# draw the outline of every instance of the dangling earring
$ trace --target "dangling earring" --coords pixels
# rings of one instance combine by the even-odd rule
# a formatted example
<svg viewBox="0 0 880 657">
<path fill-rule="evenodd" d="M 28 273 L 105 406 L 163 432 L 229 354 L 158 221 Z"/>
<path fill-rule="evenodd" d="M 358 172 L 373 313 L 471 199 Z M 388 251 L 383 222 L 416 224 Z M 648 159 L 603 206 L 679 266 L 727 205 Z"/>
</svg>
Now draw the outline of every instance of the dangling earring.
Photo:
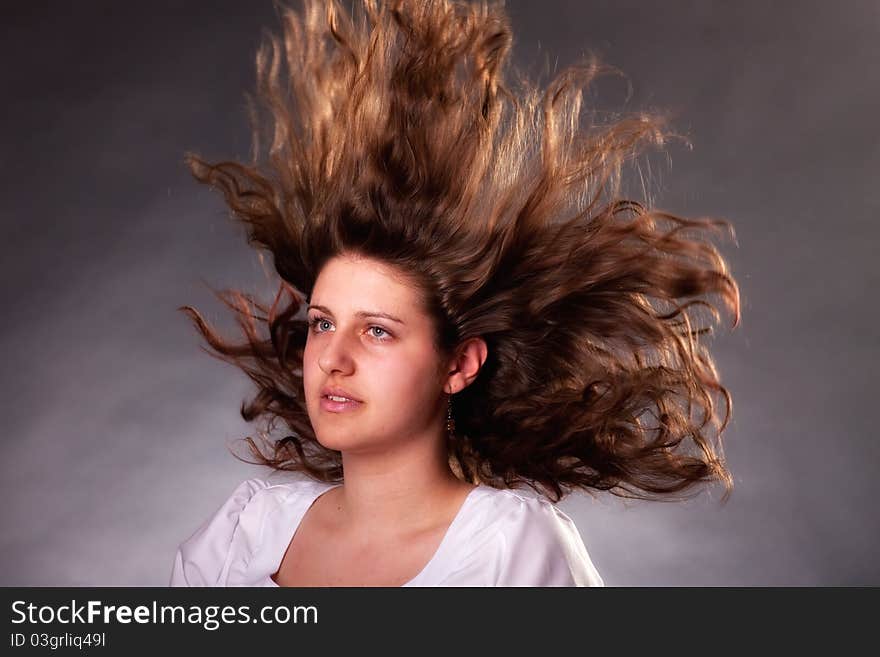
<svg viewBox="0 0 880 657">
<path fill-rule="evenodd" d="M 452 411 L 451 394 L 448 399 L 447 414 L 447 421 L 446 425 L 448 434 L 450 438 L 454 436 L 455 432 L 455 423 L 453 418 Z"/>
</svg>

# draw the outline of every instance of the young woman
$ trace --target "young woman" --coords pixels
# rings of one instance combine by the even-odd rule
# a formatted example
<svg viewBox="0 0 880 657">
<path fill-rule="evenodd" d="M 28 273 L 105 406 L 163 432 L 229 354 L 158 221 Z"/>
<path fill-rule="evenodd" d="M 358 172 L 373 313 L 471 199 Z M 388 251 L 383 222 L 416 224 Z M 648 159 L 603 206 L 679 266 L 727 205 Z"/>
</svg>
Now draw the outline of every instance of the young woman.
<svg viewBox="0 0 880 657">
<path fill-rule="evenodd" d="M 330 0 L 307 0 L 303 14 L 285 9 L 283 38 L 270 37 L 257 54 L 259 98 L 272 115 L 268 164 L 259 165 L 262 130 L 256 103 L 253 163 L 189 161 L 196 178 L 221 189 L 235 216 L 247 224 L 250 242 L 270 251 L 282 282 L 270 308 L 239 292 L 221 296 L 236 313 L 246 340 L 229 344 L 193 308 L 185 308 L 216 355 L 243 368 L 259 388 L 241 415 L 265 423 L 260 440 L 246 439 L 255 460 L 276 474 L 247 480 L 177 552 L 170 584 L 205 586 L 578 586 L 603 584 L 575 525 L 554 503 L 575 490 L 648 498 L 679 497 L 713 481 L 732 489 L 719 442 L 732 406 L 701 337 L 718 313 L 708 297 L 715 295 L 739 321 L 738 287 L 706 233 L 724 222 L 687 220 L 620 197 L 621 167 L 644 143 L 661 143 L 665 135 L 659 117 L 631 116 L 606 125 L 582 125 L 580 91 L 604 70 L 594 61 L 563 72 L 542 92 L 523 81 L 514 89 L 503 80 L 512 35 L 501 7 L 426 0 L 367 2 L 351 17 Z M 286 436 L 272 443 L 267 437 L 281 422 Z"/>
</svg>

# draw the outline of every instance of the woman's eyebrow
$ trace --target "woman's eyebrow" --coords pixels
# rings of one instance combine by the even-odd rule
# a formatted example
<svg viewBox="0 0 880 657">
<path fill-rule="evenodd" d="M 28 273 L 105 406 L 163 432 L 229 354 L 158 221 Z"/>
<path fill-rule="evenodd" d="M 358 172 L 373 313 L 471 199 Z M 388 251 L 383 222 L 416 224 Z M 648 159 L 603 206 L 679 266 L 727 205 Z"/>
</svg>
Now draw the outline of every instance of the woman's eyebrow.
<svg viewBox="0 0 880 657">
<path fill-rule="evenodd" d="M 405 325 L 405 322 L 398 318 L 390 314 L 378 311 L 368 311 L 362 310 L 356 312 L 355 316 L 363 318 L 374 317 L 383 318 Z M 310 304 L 307 309 L 310 310 L 315 309 L 326 313 L 331 316 L 334 316 L 331 310 L 324 306 L 316 304 Z"/>
</svg>

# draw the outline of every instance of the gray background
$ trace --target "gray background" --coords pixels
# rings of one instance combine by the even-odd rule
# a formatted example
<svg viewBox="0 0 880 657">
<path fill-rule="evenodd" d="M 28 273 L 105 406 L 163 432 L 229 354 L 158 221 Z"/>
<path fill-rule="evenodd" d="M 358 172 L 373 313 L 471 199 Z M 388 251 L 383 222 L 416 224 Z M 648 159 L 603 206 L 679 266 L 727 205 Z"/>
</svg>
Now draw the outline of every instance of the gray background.
<svg viewBox="0 0 880 657">
<path fill-rule="evenodd" d="M 177 306 L 191 303 L 228 329 L 229 317 L 202 282 L 268 294 L 273 288 L 218 196 L 192 181 L 181 160 L 190 148 L 212 158 L 246 158 L 250 142 L 242 94 L 253 87 L 253 55 L 263 27 L 278 28 L 271 2 L 212 2 L 5 3 L 0 30 L 2 109 L 2 354 L 3 435 L 0 585 L 165 585 L 176 547 L 219 505 L 241 479 L 263 472 L 232 458 L 224 445 L 250 431 L 237 412 L 250 384 L 237 370 L 207 356 Z M 717 492 L 686 504 L 623 503 L 615 498 L 568 497 L 561 506 L 577 523 L 598 570 L 609 585 L 880 585 L 876 424 L 870 420 L 878 349 L 876 294 L 880 91 L 880 2 L 615 2 L 508 2 L 516 33 L 515 59 L 532 70 L 569 64 L 590 47 L 630 76 L 631 99 L 621 78 L 601 82 L 591 100 L 618 109 L 671 109 L 695 148 L 673 145 L 652 179 L 658 205 L 682 214 L 723 216 L 735 223 L 739 245 L 721 244 L 743 289 L 743 323 L 735 332 L 723 327 L 713 345 L 724 381 L 734 396 L 734 419 L 724 437 L 737 488 L 728 506 L 719 507 Z"/>
</svg>

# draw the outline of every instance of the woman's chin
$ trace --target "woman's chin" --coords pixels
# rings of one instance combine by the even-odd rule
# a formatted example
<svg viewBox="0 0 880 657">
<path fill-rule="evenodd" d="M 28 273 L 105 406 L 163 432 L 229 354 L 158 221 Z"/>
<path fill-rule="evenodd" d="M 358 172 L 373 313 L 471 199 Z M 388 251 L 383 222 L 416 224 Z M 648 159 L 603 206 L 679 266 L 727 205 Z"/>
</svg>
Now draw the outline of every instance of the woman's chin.
<svg viewBox="0 0 880 657">
<path fill-rule="evenodd" d="M 358 446 L 362 442 L 352 435 L 351 430 L 343 431 L 337 429 L 329 430 L 316 431 L 316 440 L 326 449 L 338 451 L 347 451 Z"/>
<path fill-rule="evenodd" d="M 351 429 L 347 430 L 316 431 L 317 442 L 327 449 L 347 453 L 351 455 L 361 454 L 365 456 L 383 453 L 387 450 L 392 448 L 392 444 L 375 436 L 355 435 Z"/>
</svg>

